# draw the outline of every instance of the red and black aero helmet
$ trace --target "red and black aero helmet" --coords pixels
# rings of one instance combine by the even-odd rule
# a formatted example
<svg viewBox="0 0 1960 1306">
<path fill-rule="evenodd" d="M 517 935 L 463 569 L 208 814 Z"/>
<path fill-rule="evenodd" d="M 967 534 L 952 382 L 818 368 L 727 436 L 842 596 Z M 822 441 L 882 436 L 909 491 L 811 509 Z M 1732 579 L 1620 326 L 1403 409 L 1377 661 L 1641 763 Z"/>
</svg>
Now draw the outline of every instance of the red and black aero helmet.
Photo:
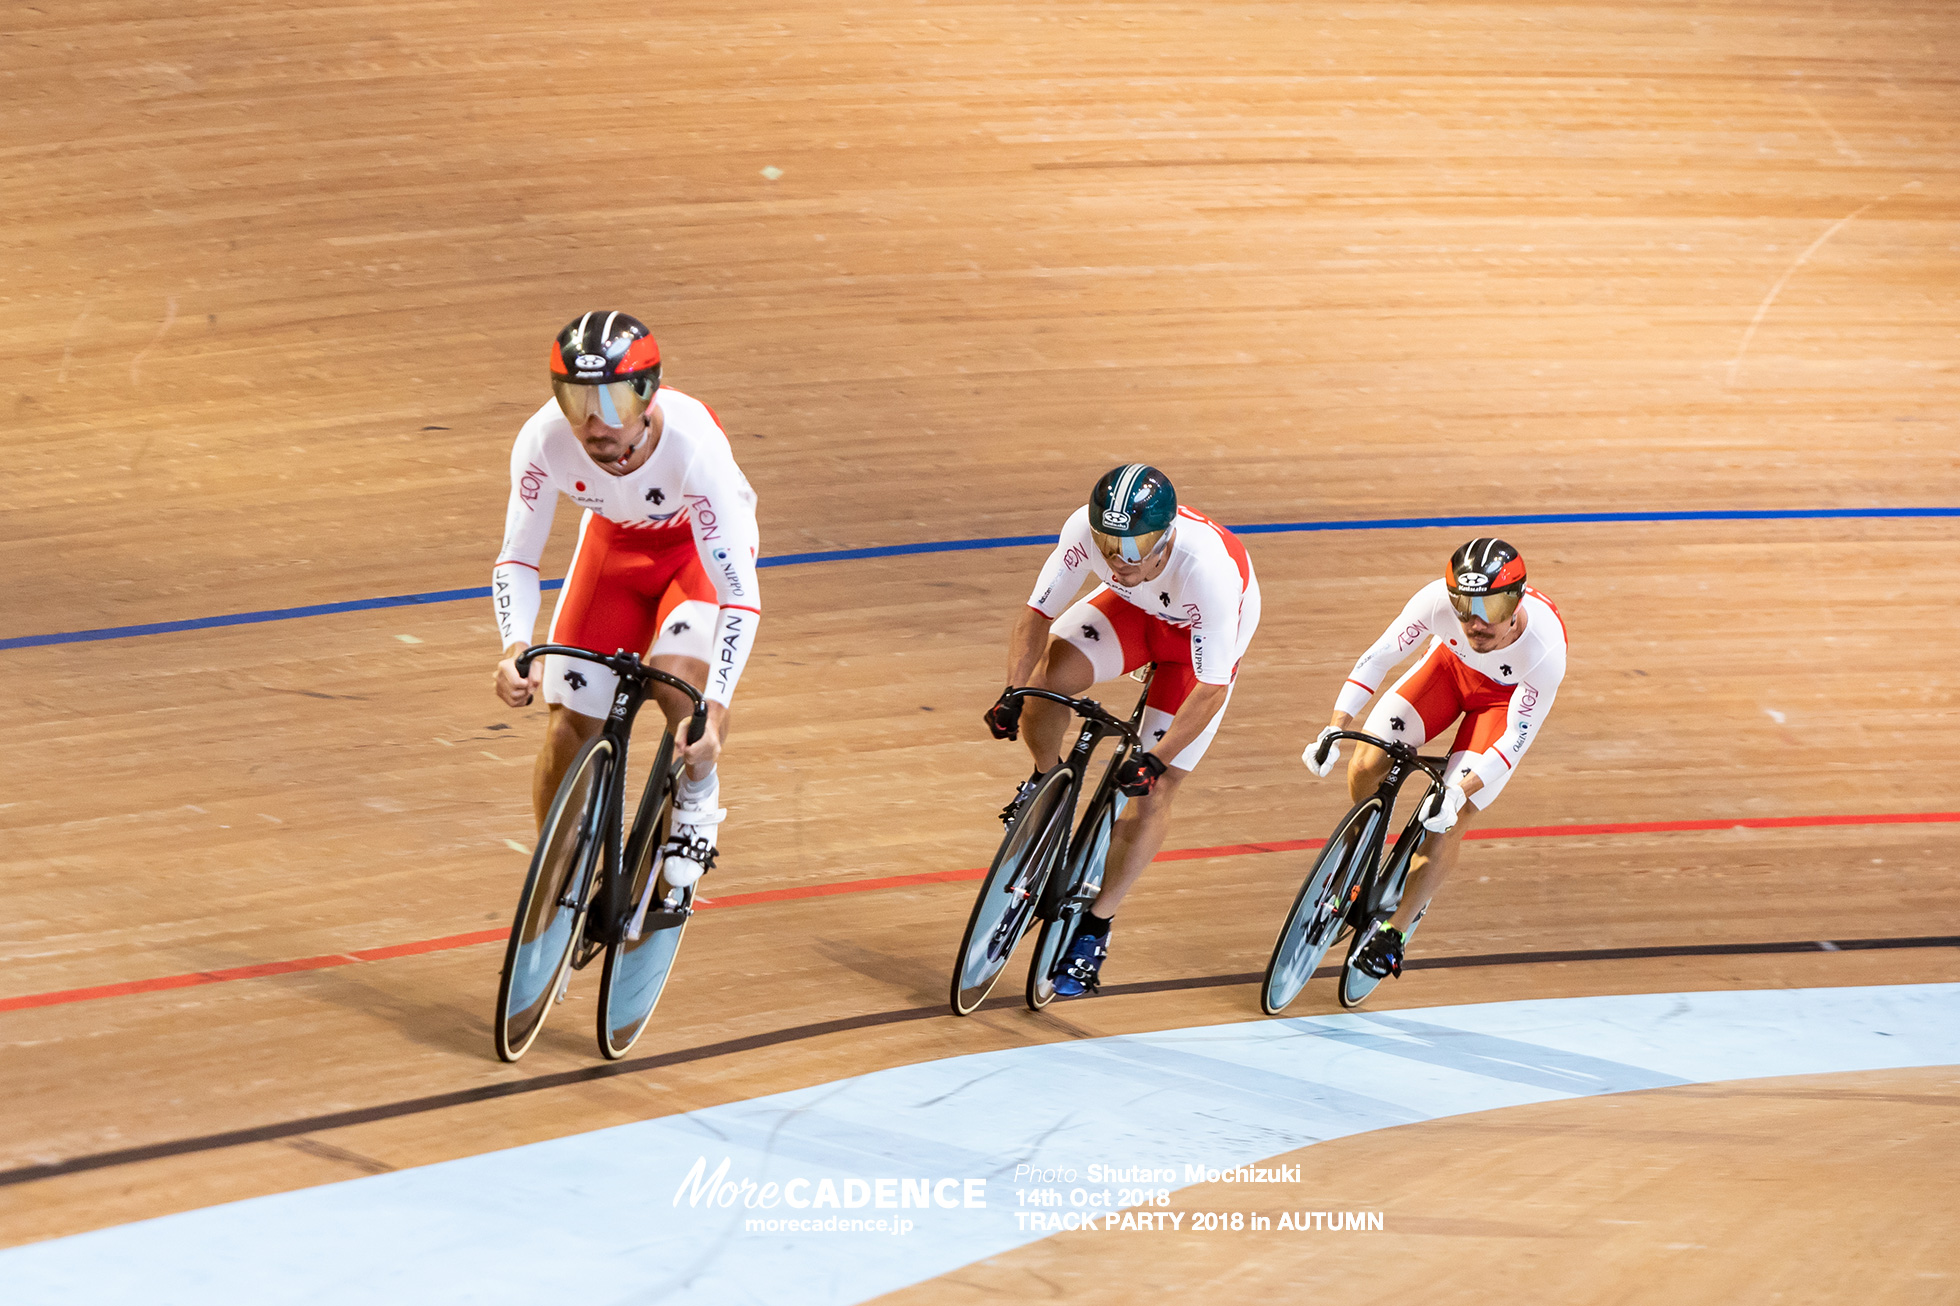
<svg viewBox="0 0 1960 1306">
<path fill-rule="evenodd" d="M 1526 583 L 1526 567 L 1516 548 L 1501 539 L 1486 537 L 1471 540 L 1453 552 L 1445 577 L 1452 605 L 1460 619 L 1479 618 L 1494 626 L 1509 620 L 1521 599 Z"/>
<path fill-rule="evenodd" d="M 558 333 L 550 354 L 550 372 L 555 397 L 574 429 L 581 429 L 589 416 L 597 415 L 607 426 L 624 427 L 640 419 L 659 386 L 662 365 L 658 345 L 645 325 L 626 313 L 602 310 L 585 313 Z"/>
</svg>

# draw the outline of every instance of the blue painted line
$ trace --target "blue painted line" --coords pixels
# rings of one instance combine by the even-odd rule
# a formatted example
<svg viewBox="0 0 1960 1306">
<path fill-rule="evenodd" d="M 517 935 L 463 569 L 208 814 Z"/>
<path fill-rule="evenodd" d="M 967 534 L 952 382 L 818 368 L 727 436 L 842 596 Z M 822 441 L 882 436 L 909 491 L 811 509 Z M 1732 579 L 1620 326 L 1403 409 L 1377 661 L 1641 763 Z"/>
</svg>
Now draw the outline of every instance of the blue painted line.
<svg viewBox="0 0 1960 1306">
<path fill-rule="evenodd" d="M 1228 528 L 1241 535 L 1316 532 L 1522 525 L 1737 521 L 1960 518 L 1960 507 L 1862 508 L 1858 509 L 1722 510 L 1469 515 L 1235 525 Z M 489 598 L 488 586 L 364 599 L 190 619 L 0 639 L 0 650 L 100 641 L 287 620 L 341 613 Z M 1052 544 L 1053 534 L 981 538 L 786 554 L 759 559 L 758 568 Z M 560 589 L 563 580 L 547 580 L 543 590 Z"/>
</svg>

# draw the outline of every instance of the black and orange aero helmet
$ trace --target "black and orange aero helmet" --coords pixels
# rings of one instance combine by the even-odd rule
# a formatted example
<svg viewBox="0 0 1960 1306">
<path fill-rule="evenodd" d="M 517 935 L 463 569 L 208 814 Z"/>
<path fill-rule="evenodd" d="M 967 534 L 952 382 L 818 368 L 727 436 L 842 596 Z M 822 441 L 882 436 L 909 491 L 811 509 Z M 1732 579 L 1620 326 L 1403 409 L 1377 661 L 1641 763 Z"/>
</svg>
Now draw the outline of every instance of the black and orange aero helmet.
<svg viewBox="0 0 1960 1306">
<path fill-rule="evenodd" d="M 1511 618 L 1521 599 L 1526 583 L 1526 567 L 1516 548 L 1501 539 L 1486 537 L 1471 540 L 1453 552 L 1445 578 L 1452 605 L 1460 620 L 1478 618 L 1492 625 L 1503 624 Z"/>
<path fill-rule="evenodd" d="M 554 396 L 575 431 L 583 428 L 588 418 L 595 415 L 608 426 L 624 428 L 640 420 L 660 385 L 661 363 L 659 347 L 646 326 L 634 317 L 618 311 L 589 311 L 559 331 L 551 350 L 550 369 Z"/>
</svg>

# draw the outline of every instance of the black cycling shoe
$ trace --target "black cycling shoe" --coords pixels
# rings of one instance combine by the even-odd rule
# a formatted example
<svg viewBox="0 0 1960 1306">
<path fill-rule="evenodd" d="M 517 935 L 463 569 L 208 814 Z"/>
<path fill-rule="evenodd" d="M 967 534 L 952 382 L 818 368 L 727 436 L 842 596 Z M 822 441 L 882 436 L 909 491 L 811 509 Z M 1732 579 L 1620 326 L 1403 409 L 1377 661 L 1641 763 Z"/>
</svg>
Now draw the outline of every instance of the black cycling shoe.
<svg viewBox="0 0 1960 1306">
<path fill-rule="evenodd" d="M 1369 934 L 1363 941 L 1352 963 L 1363 973 L 1378 980 L 1401 975 L 1407 936 L 1384 920 L 1372 926 Z"/>
</svg>

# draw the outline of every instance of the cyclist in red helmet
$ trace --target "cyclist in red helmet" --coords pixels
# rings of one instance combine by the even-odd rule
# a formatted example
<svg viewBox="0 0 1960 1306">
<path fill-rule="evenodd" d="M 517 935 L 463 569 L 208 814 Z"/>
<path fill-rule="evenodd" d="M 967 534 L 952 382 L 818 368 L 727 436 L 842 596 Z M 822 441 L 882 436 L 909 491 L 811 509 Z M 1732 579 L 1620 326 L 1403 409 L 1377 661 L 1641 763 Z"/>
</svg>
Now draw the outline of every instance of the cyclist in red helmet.
<svg viewBox="0 0 1960 1306">
<path fill-rule="evenodd" d="M 514 444 L 504 542 L 493 571 L 493 599 L 503 647 L 495 678 L 496 693 L 509 706 L 526 706 L 540 690 L 550 709 L 546 735 L 534 772 L 533 804 L 540 823 L 578 748 L 601 730 L 618 677 L 597 664 L 554 656 L 536 660 L 527 679 L 517 676 L 515 660 L 532 642 L 542 592 L 538 567 L 561 493 L 583 509 L 577 545 L 550 628 L 549 641 L 609 654 L 626 649 L 701 689 L 709 706 L 703 739 L 683 747 L 687 766 L 675 798 L 673 832 L 661 876 L 671 888 L 684 888 L 713 866 L 716 829 L 727 813 L 720 807 L 717 769 L 731 697 L 752 648 L 759 619 L 755 498 L 711 409 L 678 391 L 662 387 L 660 349 L 644 324 L 624 313 L 597 311 L 582 315 L 560 331 L 550 350 L 552 397 L 526 421 Z M 659 701 L 673 723 L 689 710 L 679 693 L 659 689 Z"/>
<path fill-rule="evenodd" d="M 1446 575 L 1419 590 L 1375 644 L 1358 660 L 1339 694 L 1330 723 L 1302 756 L 1316 776 L 1329 774 L 1339 753 L 1335 743 L 1317 760 L 1320 744 L 1330 732 L 1347 729 L 1394 665 L 1427 640 L 1424 656 L 1377 700 L 1363 729 L 1368 734 L 1420 746 L 1463 717 L 1451 745 L 1445 788 L 1425 814 L 1423 842 L 1414 857 L 1407 887 L 1391 918 L 1370 922 L 1356 962 L 1374 977 L 1399 976 L 1408 936 L 1457 862 L 1461 841 L 1473 819 L 1495 799 L 1541 730 L 1565 671 L 1567 641 L 1563 620 L 1550 600 L 1526 584 L 1525 564 L 1515 547 L 1488 536 L 1470 541 L 1454 551 Z M 1390 763 L 1380 748 L 1360 743 L 1347 769 L 1350 794 L 1355 802 L 1375 792 Z"/>
</svg>

